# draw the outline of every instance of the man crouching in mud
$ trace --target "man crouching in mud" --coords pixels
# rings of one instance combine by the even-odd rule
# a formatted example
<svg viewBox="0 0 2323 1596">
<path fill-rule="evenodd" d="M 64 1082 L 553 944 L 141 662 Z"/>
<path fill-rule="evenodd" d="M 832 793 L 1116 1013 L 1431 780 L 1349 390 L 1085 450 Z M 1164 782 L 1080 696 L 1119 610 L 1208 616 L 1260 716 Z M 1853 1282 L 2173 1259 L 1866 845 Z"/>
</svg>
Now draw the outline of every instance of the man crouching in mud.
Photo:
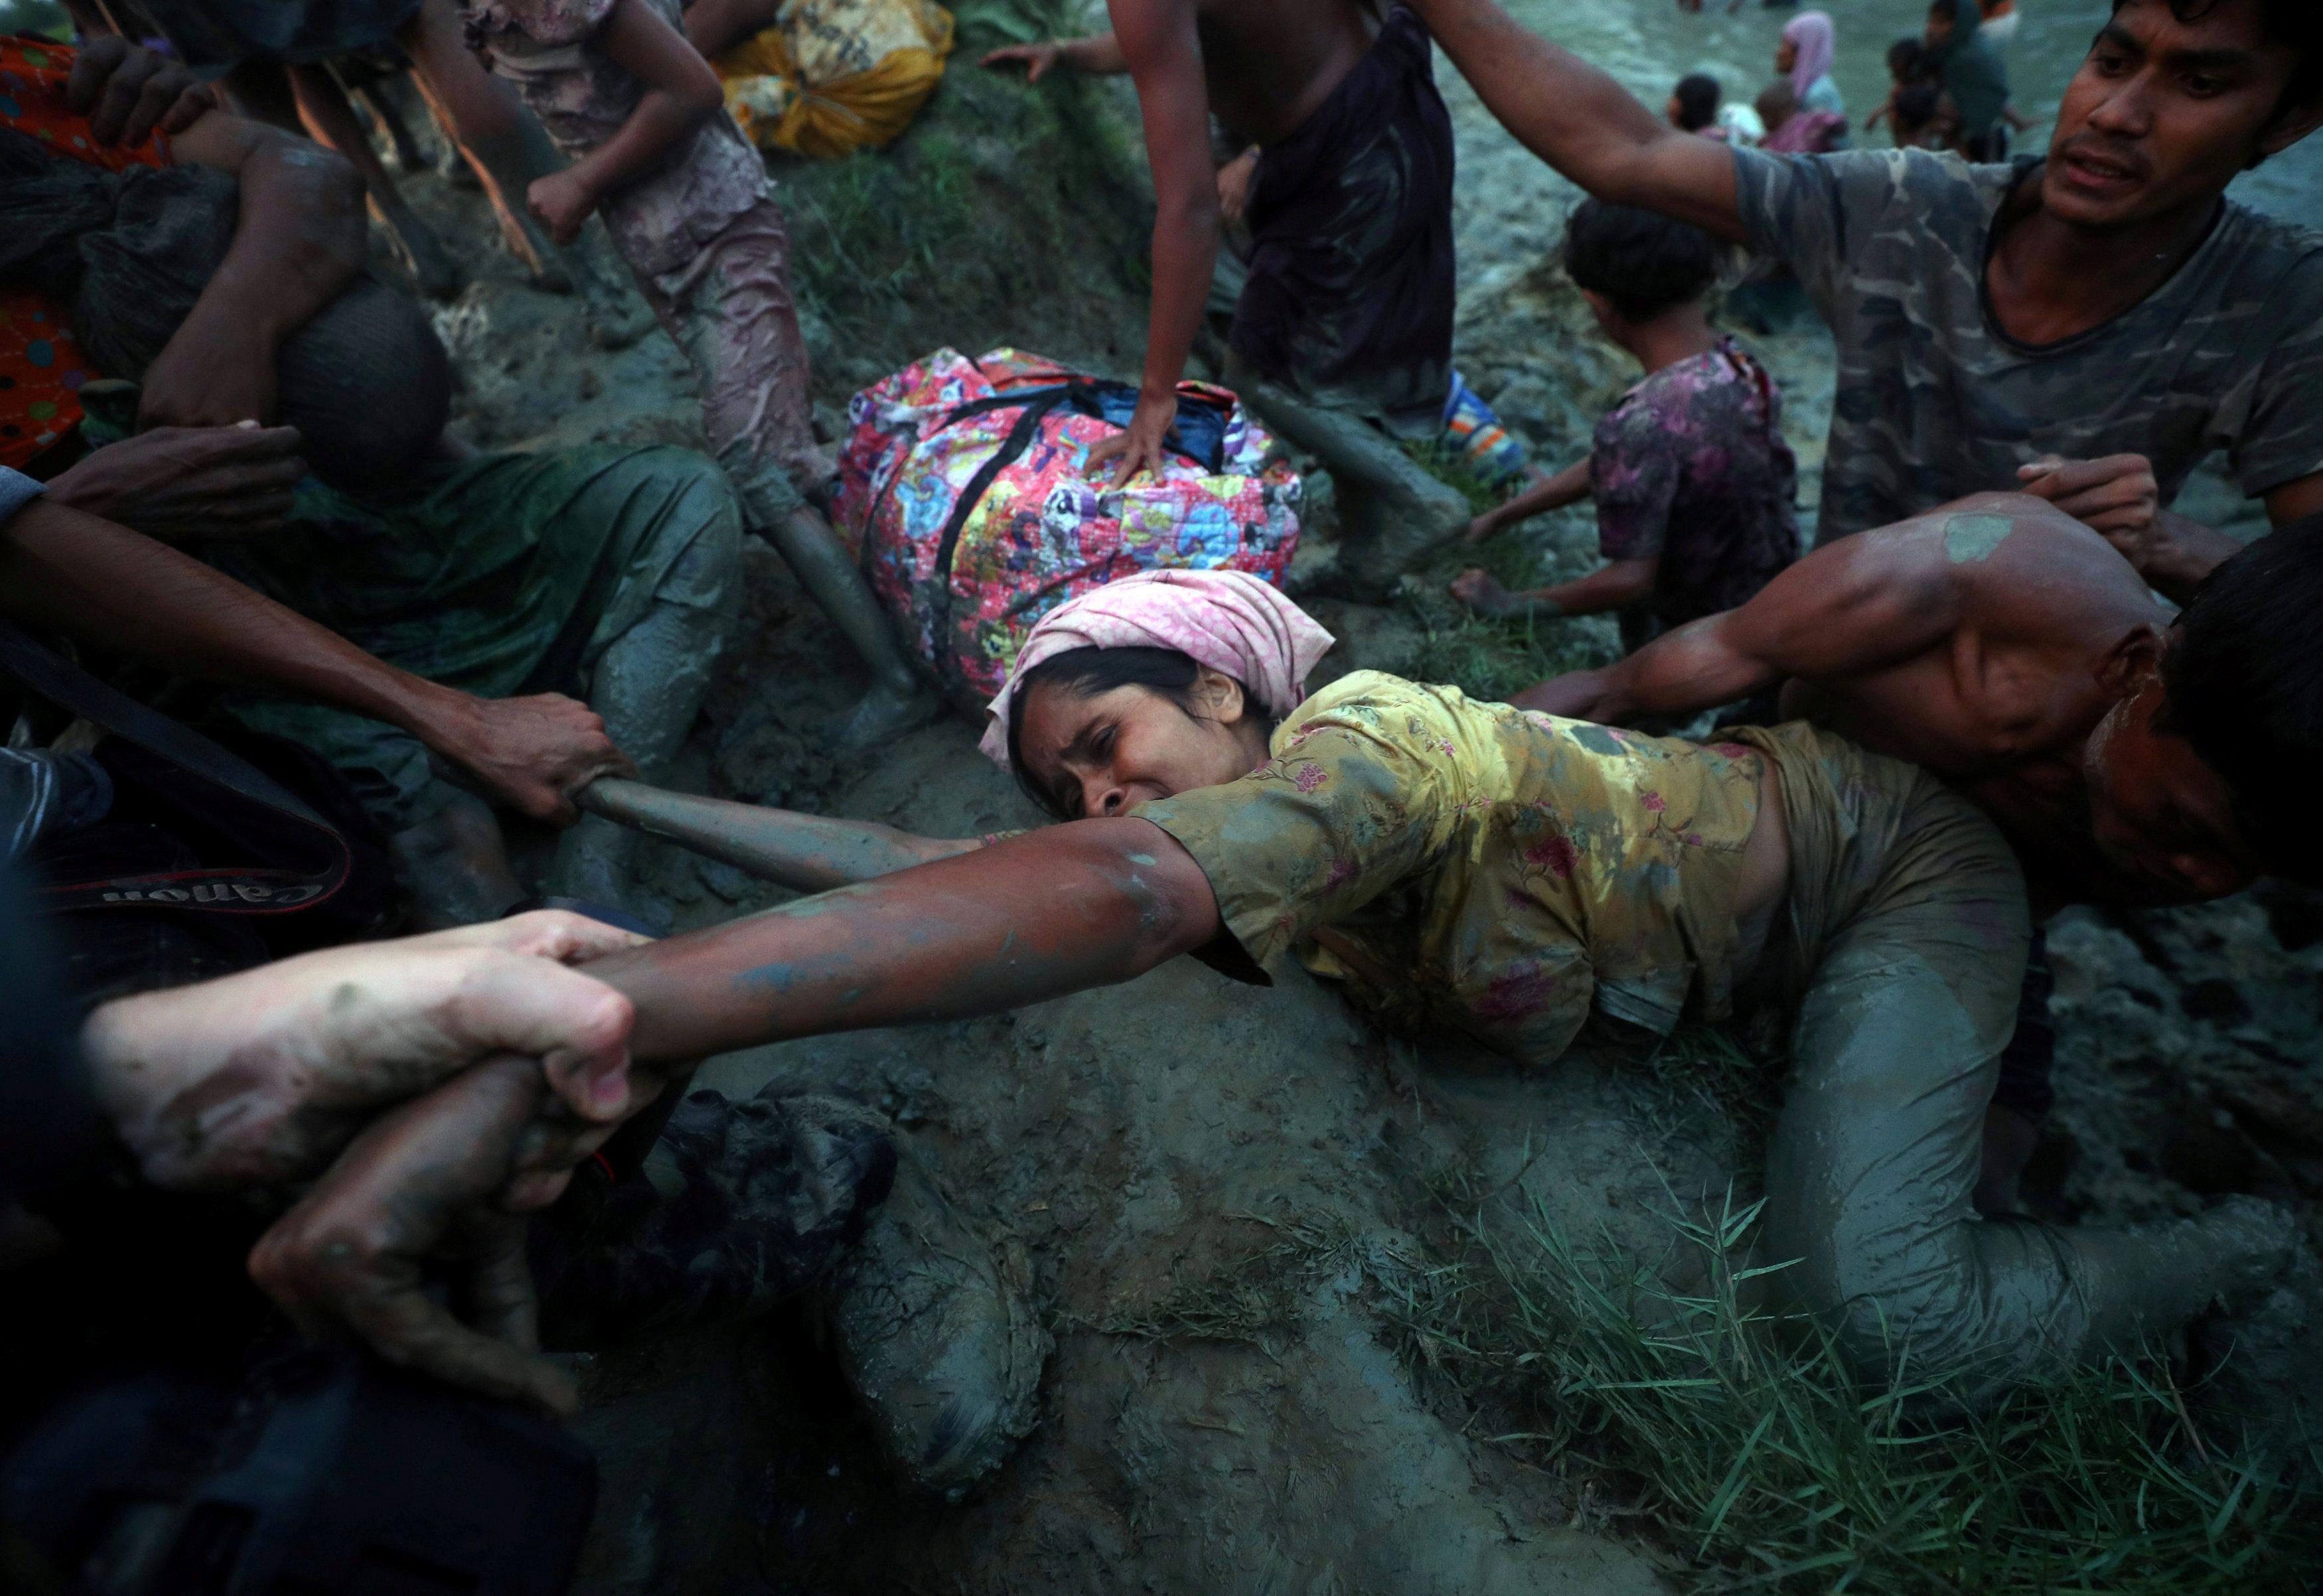
<svg viewBox="0 0 2323 1596">
<path fill-rule="evenodd" d="M 1922 764 L 1994 819 L 2024 863 L 2037 919 L 2068 903 L 2169 905 L 2226 897 L 2268 873 L 2323 883 L 2302 773 L 2323 767 L 2323 516 L 2291 524 L 2214 567 L 2175 617 L 2102 536 L 2051 504 L 2024 495 L 1986 494 L 1823 546 L 1783 573 L 1744 606 L 1675 628 L 1613 665 L 1556 676 L 1515 696 L 1518 706 L 1619 725 L 1647 715 L 1687 715 L 1779 687 L 1785 717 L 1806 716 L 1877 751 Z M 1988 1122 L 1982 1207 L 2007 1209 L 2050 1104 L 2046 960 L 2036 931 L 2026 996 Z"/>
<path fill-rule="evenodd" d="M 1152 307 L 1140 401 L 1125 436 L 1091 451 L 1091 464 L 1118 456 L 1113 487 L 1161 465 L 1180 381 L 1205 310 L 1220 241 L 1222 202 L 1247 222 L 1254 249 L 1229 334 L 1228 381 L 1275 432 L 1322 461 L 1334 481 L 1344 537 L 1337 582 L 1361 597 L 1384 593 L 1416 554 L 1465 525 L 1462 496 L 1431 479 L 1396 444 L 1439 434 L 1451 376 L 1455 263 L 1451 214 L 1455 150 L 1448 114 L 1434 84 L 1428 33 L 1415 14 L 1398 5 L 1381 18 L 1364 0 L 1109 0 L 1112 33 L 1003 49 L 984 57 L 986 66 L 1022 62 L 1035 83 L 1055 67 L 1134 77 L 1159 206 L 1152 243 Z M 1222 170 L 1213 169 L 1211 114 L 1253 147 Z"/>
</svg>

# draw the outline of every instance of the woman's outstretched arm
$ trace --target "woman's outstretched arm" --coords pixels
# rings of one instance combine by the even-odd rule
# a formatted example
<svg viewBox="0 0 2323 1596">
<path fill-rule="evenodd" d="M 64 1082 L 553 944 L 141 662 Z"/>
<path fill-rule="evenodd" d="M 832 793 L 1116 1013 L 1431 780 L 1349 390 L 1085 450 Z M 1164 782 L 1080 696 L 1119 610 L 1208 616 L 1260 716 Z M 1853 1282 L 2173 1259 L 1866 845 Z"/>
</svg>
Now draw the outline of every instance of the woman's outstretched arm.
<svg viewBox="0 0 2323 1596">
<path fill-rule="evenodd" d="M 790 1037 L 987 1014 L 1127 979 L 1212 940 L 1220 926 L 1214 894 L 1192 856 L 1160 828 L 1132 817 L 1059 825 L 592 963 L 589 973 L 630 996 L 638 1010 L 632 1052 L 640 1060 L 679 1060 Z"/>
<path fill-rule="evenodd" d="M 883 824 L 830 818 L 674 792 L 624 778 L 599 779 L 575 797 L 580 807 L 797 891 L 820 893 L 981 848 L 983 840 L 923 838 Z"/>
<path fill-rule="evenodd" d="M 648 1101 L 665 1075 L 709 1052 L 818 1032 L 970 1017 L 1128 979 L 1215 938 L 1221 924 L 1212 888 L 1190 854 L 1159 827 L 1131 817 L 1064 824 L 591 963 L 587 973 L 629 996 L 635 1009 L 631 1113 Z M 449 1332 L 426 1296 L 423 1266 L 473 1234 L 477 1218 L 514 1185 L 548 1196 L 557 1186 L 538 1178 L 589 1156 L 608 1127 L 570 1130 L 522 1114 L 482 1111 L 465 1075 L 378 1124 L 262 1241 L 252 1265 L 269 1291 L 312 1322 L 329 1319 L 353 1327 L 381 1355 L 491 1392 L 522 1394 L 556 1405 L 556 1382 L 498 1341 Z M 527 1305 L 509 1295 L 499 1305 L 500 1324 L 528 1323 Z M 522 1291 L 521 1272 L 502 1274 L 504 1295 Z"/>
</svg>

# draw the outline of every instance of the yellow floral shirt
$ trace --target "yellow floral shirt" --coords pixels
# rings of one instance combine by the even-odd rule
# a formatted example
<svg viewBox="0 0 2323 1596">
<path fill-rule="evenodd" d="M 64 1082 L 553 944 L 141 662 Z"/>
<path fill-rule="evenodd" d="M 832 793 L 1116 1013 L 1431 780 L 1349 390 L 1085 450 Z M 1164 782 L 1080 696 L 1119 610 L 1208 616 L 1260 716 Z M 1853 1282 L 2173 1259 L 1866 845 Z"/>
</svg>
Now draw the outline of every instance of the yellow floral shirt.
<svg viewBox="0 0 2323 1596">
<path fill-rule="evenodd" d="M 1757 814 L 1761 755 L 1739 742 L 1696 746 L 1469 700 L 1458 690 L 1358 671 L 1308 699 L 1275 731 L 1269 763 L 1242 780 L 1145 804 L 1135 812 L 1180 840 L 1207 873 L 1228 933 L 1264 969 L 1294 952 L 1314 971 L 1345 982 L 1352 998 L 1406 1024 L 1448 1023 L 1496 1048 L 1538 1062 L 1561 1053 L 1595 1008 L 1666 1034 L 1690 1003 L 1709 1018 L 1728 1013 L 1738 945 L 1734 912 L 1745 846 Z"/>
</svg>

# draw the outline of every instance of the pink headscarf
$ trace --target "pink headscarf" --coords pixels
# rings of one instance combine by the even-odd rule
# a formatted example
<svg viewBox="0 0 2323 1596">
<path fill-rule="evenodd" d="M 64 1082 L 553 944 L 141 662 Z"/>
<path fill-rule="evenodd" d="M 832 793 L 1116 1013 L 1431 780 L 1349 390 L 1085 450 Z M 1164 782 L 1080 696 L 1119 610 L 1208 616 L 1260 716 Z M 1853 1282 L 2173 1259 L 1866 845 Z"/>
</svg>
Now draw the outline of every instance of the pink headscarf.
<svg viewBox="0 0 2323 1596">
<path fill-rule="evenodd" d="M 1804 109 L 1807 95 L 1818 81 L 1830 74 L 1835 60 L 1835 31 L 1832 18 L 1822 10 L 1802 12 L 1783 27 L 1781 37 L 1795 47 L 1796 54 L 1789 77 L 1792 87 Z"/>
<path fill-rule="evenodd" d="M 991 700 L 981 750 L 1005 769 L 1009 763 L 1007 742 L 1012 697 L 1026 673 L 1044 660 L 1082 647 L 1156 647 L 1175 649 L 1238 681 L 1269 714 L 1285 715 L 1305 699 L 1305 677 L 1336 639 L 1274 586 L 1247 573 L 1222 570 L 1153 570 L 1120 579 L 1060 604 L 1042 619 L 1027 636 L 1003 689 Z"/>
</svg>

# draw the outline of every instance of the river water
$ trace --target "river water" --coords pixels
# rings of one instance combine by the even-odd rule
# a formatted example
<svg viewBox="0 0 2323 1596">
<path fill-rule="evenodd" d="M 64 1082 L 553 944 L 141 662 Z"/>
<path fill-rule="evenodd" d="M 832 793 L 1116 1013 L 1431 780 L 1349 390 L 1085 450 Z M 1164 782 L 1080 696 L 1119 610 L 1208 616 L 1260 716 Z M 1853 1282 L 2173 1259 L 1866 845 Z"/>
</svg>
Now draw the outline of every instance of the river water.
<svg viewBox="0 0 2323 1596">
<path fill-rule="evenodd" d="M 1729 99 L 1750 100 L 1774 76 L 1773 55 L 1782 26 L 1796 11 L 1750 5 L 1730 15 L 1722 0 L 1707 0 L 1702 14 L 1681 13 L 1673 0 L 1502 0 L 1518 19 L 1606 70 L 1657 109 L 1679 77 L 1702 70 L 1720 78 Z M 1553 252 L 1576 191 L 1510 138 L 1439 55 L 1437 75 L 1453 111 L 1459 146 L 1455 215 L 1464 298 L 1537 266 Z M 2018 138 L 2019 151 L 2044 150 L 2060 97 L 2110 9 L 2105 0 L 2019 0 L 2023 20 L 2007 52 L 2016 108 L 2041 124 Z M 1804 524 L 1811 526 L 1830 404 L 1831 364 L 1828 336 L 1811 326 L 1758 344 L 1786 393 L 1787 432 L 1801 454 Z M 1858 124 L 1887 93 L 1885 51 L 1892 41 L 1921 29 L 1927 0 L 1836 0 L 1825 7 L 1834 19 L 1839 50 L 1833 75 Z M 2236 198 L 2304 225 L 2323 226 L 2323 134 L 2318 134 L 2236 181 Z M 2242 529 L 2257 530 L 2249 509 L 2217 475 L 2206 472 L 2190 485 L 2179 508 L 2221 523 L 2241 511 Z M 1488 367 L 1510 356 L 1470 322 L 1463 331 L 1462 362 Z M 1886 146 L 1885 129 L 1859 138 L 1859 144 Z M 1553 363 L 1557 351 L 1525 351 Z"/>
</svg>

